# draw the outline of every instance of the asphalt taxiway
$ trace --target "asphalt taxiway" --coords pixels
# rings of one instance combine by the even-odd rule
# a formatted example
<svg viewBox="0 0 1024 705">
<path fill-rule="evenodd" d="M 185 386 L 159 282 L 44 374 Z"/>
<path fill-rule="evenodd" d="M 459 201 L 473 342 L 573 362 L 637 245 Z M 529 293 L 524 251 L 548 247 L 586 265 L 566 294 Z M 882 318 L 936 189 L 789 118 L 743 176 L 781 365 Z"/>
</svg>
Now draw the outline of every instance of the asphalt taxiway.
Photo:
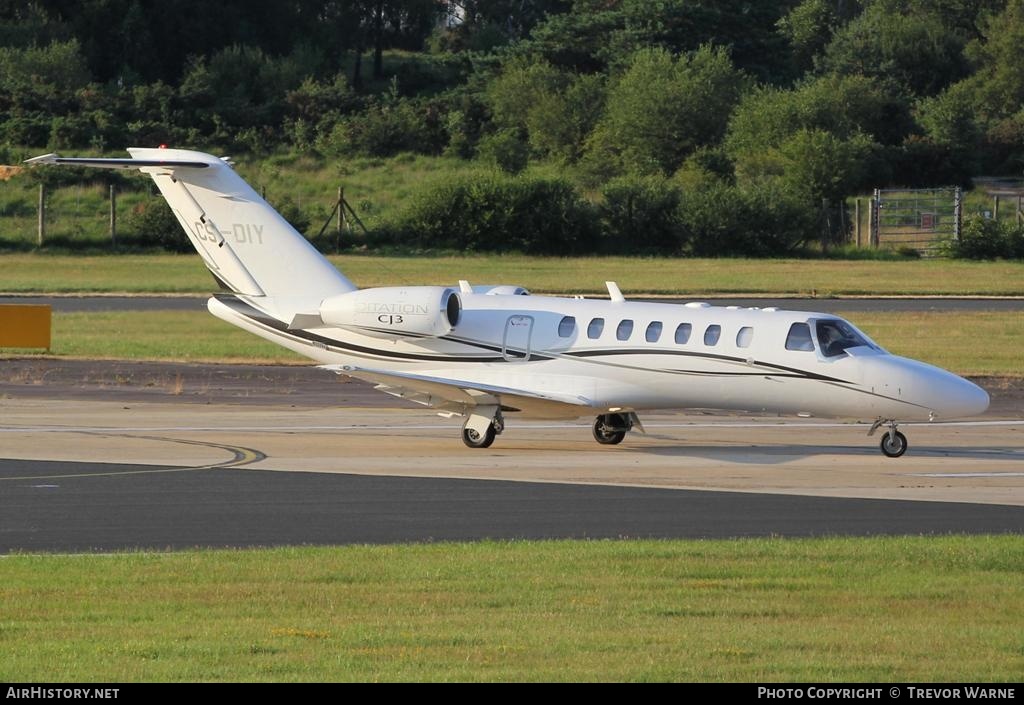
<svg viewBox="0 0 1024 705">
<path fill-rule="evenodd" d="M 0 551 L 72 551 L 148 548 L 415 541 L 492 538 L 785 536 L 1024 532 L 1024 422 L 1016 395 L 979 419 L 962 424 L 904 425 L 911 446 L 903 459 L 883 458 L 865 426 L 814 420 L 692 413 L 644 415 L 647 434 L 631 434 L 621 446 L 603 448 L 592 441 L 588 422 L 524 422 L 509 416 L 507 430 L 489 450 L 472 450 L 461 445 L 458 419 L 445 420 L 420 407 L 397 408 L 390 398 L 356 382 L 346 384 L 306 368 L 257 368 L 255 380 L 236 370 L 238 388 L 192 389 L 192 377 L 208 370 L 202 366 L 168 366 L 168 386 L 148 385 L 148 377 L 113 373 L 99 386 L 73 384 L 58 374 L 26 379 L 24 395 L 13 382 L 0 388 Z M 323 390 L 307 405 L 302 390 L 307 373 Z M 275 397 L 275 369 L 289 381 Z M 344 408 L 329 405 L 330 398 L 347 400 Z M 229 395 L 249 387 L 253 397 Z"/>
<path fill-rule="evenodd" d="M 492 539 L 791 536 L 1019 532 L 1024 524 L 1024 508 L 973 504 L 871 500 L 601 486 L 325 473 L 286 473 L 238 468 L 207 468 L 0 460 L 0 550 L 69 552 L 233 546 L 310 545 Z"/>
</svg>

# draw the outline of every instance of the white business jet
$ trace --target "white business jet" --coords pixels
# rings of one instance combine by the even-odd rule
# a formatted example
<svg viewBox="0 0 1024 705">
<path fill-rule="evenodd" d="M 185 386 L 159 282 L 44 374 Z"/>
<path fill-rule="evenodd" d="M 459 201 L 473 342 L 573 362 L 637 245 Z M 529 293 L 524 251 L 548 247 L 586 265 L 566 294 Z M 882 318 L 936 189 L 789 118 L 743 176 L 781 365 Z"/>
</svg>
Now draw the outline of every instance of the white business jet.
<svg viewBox="0 0 1024 705">
<path fill-rule="evenodd" d="M 465 417 L 461 438 L 467 446 L 486 449 L 503 430 L 507 412 L 529 418 L 560 419 L 596 416 L 592 434 L 600 444 L 617 445 L 632 428 L 642 429 L 637 412 L 664 409 L 717 409 L 871 421 L 870 435 L 884 426 L 880 449 L 888 457 L 899 457 L 907 450 L 907 438 L 897 430 L 897 422 L 956 418 L 981 414 L 989 405 L 989 395 L 975 384 L 934 366 L 889 354 L 850 323 L 833 315 L 762 308 L 714 307 L 702 302 L 677 305 L 626 301 L 614 282 L 607 283 L 610 300 L 533 296 L 518 286 L 408 286 L 358 289 L 240 178 L 227 160 L 185 150 L 132 148 L 130 159 L 64 158 L 51 154 L 28 160 L 33 164 L 58 164 L 139 170 L 153 179 L 204 262 L 224 290 L 208 300 L 212 315 L 322 363 L 326 369 L 373 383 L 381 391 L 437 409 L 442 415 Z"/>
</svg>

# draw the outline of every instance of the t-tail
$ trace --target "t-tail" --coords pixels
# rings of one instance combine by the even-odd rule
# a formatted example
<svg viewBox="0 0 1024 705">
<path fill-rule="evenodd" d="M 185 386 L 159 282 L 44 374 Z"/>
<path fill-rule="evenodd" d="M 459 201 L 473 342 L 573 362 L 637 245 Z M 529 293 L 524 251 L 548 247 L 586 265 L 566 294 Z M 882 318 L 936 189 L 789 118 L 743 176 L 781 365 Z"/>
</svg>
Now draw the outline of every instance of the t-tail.
<svg viewBox="0 0 1024 705">
<path fill-rule="evenodd" d="M 281 300 L 320 300 L 355 290 L 355 286 L 345 277 L 238 175 L 227 160 L 194 151 L 158 148 L 130 148 L 131 159 L 65 158 L 50 154 L 28 160 L 29 164 L 60 164 L 119 169 L 138 169 L 152 178 L 207 267 L 222 287 L 238 294 Z"/>
</svg>

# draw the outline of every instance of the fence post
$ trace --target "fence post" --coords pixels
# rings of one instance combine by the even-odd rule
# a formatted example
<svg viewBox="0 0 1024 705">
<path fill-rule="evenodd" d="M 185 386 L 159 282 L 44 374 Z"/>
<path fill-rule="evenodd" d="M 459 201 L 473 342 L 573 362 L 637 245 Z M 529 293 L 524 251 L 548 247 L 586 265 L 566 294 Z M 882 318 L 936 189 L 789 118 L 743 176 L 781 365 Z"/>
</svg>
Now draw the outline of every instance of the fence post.
<svg viewBox="0 0 1024 705">
<path fill-rule="evenodd" d="M 341 238 L 341 233 L 345 228 L 345 186 L 338 186 L 338 237 Z"/>
<path fill-rule="evenodd" d="M 879 246 L 880 238 L 879 230 L 880 224 L 880 190 L 875 188 L 871 202 L 870 223 L 869 239 L 871 247 L 876 248 Z"/>
<path fill-rule="evenodd" d="M 999 213 L 1000 199 L 999 195 L 994 195 L 993 200 L 993 220 L 998 221 L 999 217 Z"/>
<path fill-rule="evenodd" d="M 857 248 L 862 247 L 861 226 L 861 199 L 857 198 L 855 201 L 855 243 Z"/>
<path fill-rule="evenodd" d="M 116 188 L 112 183 L 109 187 L 109 232 L 112 244 L 116 245 L 116 230 L 117 226 L 116 209 Z"/>
<path fill-rule="evenodd" d="M 37 236 L 38 246 L 42 248 L 45 238 L 45 201 L 46 193 L 44 184 L 40 182 L 39 189 L 37 216 Z"/>
<path fill-rule="evenodd" d="M 954 190 L 954 225 L 953 240 L 956 241 L 960 240 L 962 221 L 962 193 L 961 189 L 958 185 Z"/>
</svg>

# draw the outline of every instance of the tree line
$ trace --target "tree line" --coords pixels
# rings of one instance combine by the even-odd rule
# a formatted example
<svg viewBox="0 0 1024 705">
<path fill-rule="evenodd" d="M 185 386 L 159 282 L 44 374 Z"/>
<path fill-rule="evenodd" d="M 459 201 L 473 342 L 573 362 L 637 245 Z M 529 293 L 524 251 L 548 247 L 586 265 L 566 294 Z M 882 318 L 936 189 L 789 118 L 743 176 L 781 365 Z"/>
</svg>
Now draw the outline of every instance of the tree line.
<svg viewBox="0 0 1024 705">
<path fill-rule="evenodd" d="M 238 153 L 295 150 L 331 159 L 416 152 L 487 163 L 498 172 L 488 185 L 448 184 L 421 195 L 402 221 L 382 235 L 398 241 L 428 237 L 454 247 L 544 249 L 594 248 L 593 229 L 564 216 L 566 199 L 585 200 L 605 248 L 677 253 L 704 250 L 771 255 L 820 239 L 820 206 L 876 186 L 968 185 L 972 175 L 1021 175 L 1024 159 L 1024 0 L 541 0 L 292 0 L 276 3 L 127 0 L 0 2 L 0 141 L 10 161 L 31 148 L 109 150 L 162 143 Z M 563 228 L 532 246 L 517 232 L 524 220 L 508 219 L 508 231 L 480 226 L 515 205 L 563 213 Z M 463 204 L 457 213 L 443 199 Z"/>
</svg>

